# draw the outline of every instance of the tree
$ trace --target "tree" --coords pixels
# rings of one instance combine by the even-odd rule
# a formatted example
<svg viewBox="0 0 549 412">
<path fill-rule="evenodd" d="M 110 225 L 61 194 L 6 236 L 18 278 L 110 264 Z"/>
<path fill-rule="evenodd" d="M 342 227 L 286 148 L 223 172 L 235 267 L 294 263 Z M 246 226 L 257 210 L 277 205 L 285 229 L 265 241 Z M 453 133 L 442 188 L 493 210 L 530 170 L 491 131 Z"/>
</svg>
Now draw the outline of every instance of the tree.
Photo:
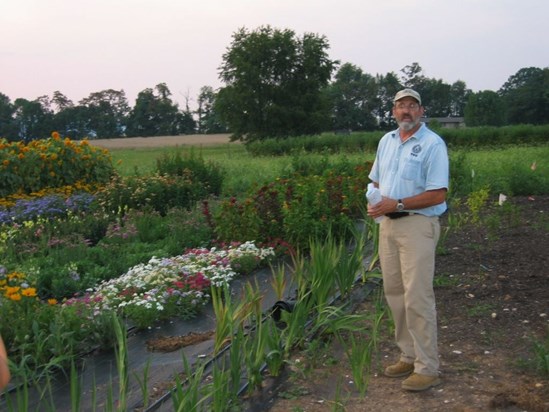
<svg viewBox="0 0 549 412">
<path fill-rule="evenodd" d="M 420 92 L 422 99 L 422 103 L 425 109 L 426 116 L 431 117 L 448 117 L 451 113 L 451 86 L 440 79 L 425 78 Z"/>
<path fill-rule="evenodd" d="M 138 94 L 134 108 L 130 111 L 127 124 L 127 136 L 149 136 L 178 135 L 188 129 L 189 120 L 193 121 L 193 131 L 194 129 L 194 121 L 189 111 L 187 115 L 180 112 L 177 104 L 172 101 L 171 97 L 171 93 L 165 83 L 160 83 L 155 88 L 156 92 L 150 88 L 145 89 Z"/>
<path fill-rule="evenodd" d="M 0 93 L 0 138 L 5 138 L 10 141 L 17 140 L 16 138 L 18 134 L 16 125 L 14 117 L 15 109 L 8 96 Z"/>
<path fill-rule="evenodd" d="M 426 76 L 423 74 L 423 70 L 419 63 L 415 62 L 410 65 L 406 66 L 400 70 L 402 74 L 401 79 L 403 86 L 407 88 L 411 88 L 415 90 L 423 96 L 424 87 L 427 80 Z"/>
<path fill-rule="evenodd" d="M 217 96 L 214 90 L 211 86 L 204 86 L 200 89 L 200 93 L 198 97 L 198 107 L 197 111 L 198 119 L 198 133 L 202 133 L 206 134 L 211 133 L 221 133 L 226 132 L 226 128 L 221 121 L 218 114 L 215 109 L 215 101 Z"/>
<path fill-rule="evenodd" d="M 423 68 L 417 63 L 413 63 L 400 70 L 402 71 L 401 81 L 404 87 L 414 88 L 421 96 L 426 115 L 430 117 L 459 117 L 463 116 L 465 106 L 468 96 L 471 92 L 463 81 L 458 81 L 451 85 L 440 79 L 429 78 L 423 74 Z"/>
<path fill-rule="evenodd" d="M 472 92 L 470 89 L 467 89 L 466 83 L 459 80 L 452 84 L 450 92 L 450 116 L 455 117 L 464 117 L 465 109 L 468 99 Z"/>
<path fill-rule="evenodd" d="M 482 126 L 500 126 L 504 124 L 504 117 L 505 117 L 503 101 L 501 97 L 496 92 L 488 90 L 477 92 L 469 95 L 467 103 L 464 110 L 465 122 L 469 127 Z"/>
<path fill-rule="evenodd" d="M 268 137 L 284 137 L 317 133 L 326 128 L 329 117 L 329 106 L 322 89 L 326 87 L 337 62 L 329 59 L 327 54 L 328 42 L 325 37 L 307 33 L 299 39 L 292 30 L 280 30 L 265 26 L 251 32 L 243 28 L 234 33 L 232 43 L 224 55 L 219 77 L 227 85 L 219 90 L 214 108 L 233 134 L 232 140 L 251 141 Z"/>
<path fill-rule="evenodd" d="M 21 98 L 16 99 L 14 103 L 14 118 L 18 140 L 28 141 L 32 140 L 45 138 L 49 136 L 53 130 L 53 113 L 50 107 L 50 102 L 48 96 L 42 96 L 32 101 Z"/>
<path fill-rule="evenodd" d="M 549 123 L 549 68 L 542 69 L 534 67 L 521 68 L 516 74 L 512 75 L 504 85 L 500 89 L 498 93 L 504 100 L 506 111 L 507 123 L 512 124 L 544 124 Z"/>
<path fill-rule="evenodd" d="M 373 110 L 378 120 L 379 128 L 383 131 L 395 126 L 396 123 L 392 115 L 393 99 L 397 92 L 403 88 L 403 86 L 397 76 L 394 72 L 390 72 L 385 75 L 376 75 L 375 81 L 377 85 L 377 107 Z"/>
<path fill-rule="evenodd" d="M 374 78 L 370 75 L 364 73 L 361 69 L 354 65 L 349 63 L 344 63 L 335 75 L 335 80 L 328 88 L 328 93 L 332 106 L 332 113 L 333 129 L 338 130 L 374 130 L 377 126 L 377 121 L 373 114 L 374 109 L 378 104 L 376 94 L 377 87 Z"/>
<path fill-rule="evenodd" d="M 91 93 L 88 97 L 80 101 L 79 104 L 88 108 L 85 112 L 87 116 L 86 122 L 92 133 L 98 138 L 103 138 L 118 137 L 124 135 L 125 129 L 126 117 L 129 111 L 128 103 L 123 89 L 119 91 L 111 89 Z"/>
</svg>

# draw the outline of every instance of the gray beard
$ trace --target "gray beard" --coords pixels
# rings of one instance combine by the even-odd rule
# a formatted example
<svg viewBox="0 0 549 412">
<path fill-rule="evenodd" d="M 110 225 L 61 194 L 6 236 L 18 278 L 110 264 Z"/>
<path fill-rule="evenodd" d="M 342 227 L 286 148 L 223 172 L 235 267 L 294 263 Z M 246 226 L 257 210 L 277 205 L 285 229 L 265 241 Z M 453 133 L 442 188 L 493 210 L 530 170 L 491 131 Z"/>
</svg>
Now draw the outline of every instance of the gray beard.
<svg viewBox="0 0 549 412">
<path fill-rule="evenodd" d="M 407 121 L 403 121 L 401 122 L 397 122 L 400 128 L 405 131 L 408 132 L 414 129 L 419 123 L 419 121 L 411 122 Z"/>
</svg>

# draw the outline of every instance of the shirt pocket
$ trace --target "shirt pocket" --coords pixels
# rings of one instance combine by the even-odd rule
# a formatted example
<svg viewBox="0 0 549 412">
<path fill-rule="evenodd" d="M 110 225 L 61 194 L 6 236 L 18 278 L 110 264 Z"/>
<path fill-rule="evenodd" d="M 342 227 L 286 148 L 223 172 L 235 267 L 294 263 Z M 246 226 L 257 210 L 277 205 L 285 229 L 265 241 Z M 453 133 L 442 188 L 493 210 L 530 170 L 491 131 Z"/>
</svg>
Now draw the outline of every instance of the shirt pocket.
<svg viewBox="0 0 549 412">
<path fill-rule="evenodd" d="M 402 174 L 402 178 L 406 180 L 416 180 L 420 178 L 421 174 L 421 161 L 413 159 L 407 159 L 404 165 L 403 171 Z"/>
</svg>

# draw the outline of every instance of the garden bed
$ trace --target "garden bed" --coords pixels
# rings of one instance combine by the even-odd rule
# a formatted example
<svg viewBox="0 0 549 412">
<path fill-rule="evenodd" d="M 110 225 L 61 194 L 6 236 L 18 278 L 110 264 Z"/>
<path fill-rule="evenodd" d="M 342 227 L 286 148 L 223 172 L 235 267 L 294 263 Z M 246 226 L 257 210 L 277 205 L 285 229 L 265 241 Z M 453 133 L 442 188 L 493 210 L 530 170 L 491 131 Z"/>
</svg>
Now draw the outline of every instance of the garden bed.
<svg viewBox="0 0 549 412">
<path fill-rule="evenodd" d="M 264 409 L 273 412 L 300 411 L 448 411 L 478 412 L 490 410 L 505 411 L 549 412 L 549 384 L 546 376 L 535 370 L 534 342 L 545 345 L 545 357 L 548 353 L 549 307 L 549 255 L 549 196 L 511 198 L 509 213 L 498 214 L 498 205 L 492 206 L 483 212 L 483 226 L 467 225 L 449 234 L 444 244 L 446 253 L 437 257 L 436 291 L 439 320 L 439 345 L 443 385 L 419 394 L 401 390 L 401 379 L 390 379 L 382 375 L 383 366 L 397 359 L 398 353 L 390 333 L 385 331 L 376 362 L 369 376 L 370 382 L 365 398 L 360 397 L 352 383 L 351 370 L 342 347 L 334 340 L 312 358 L 305 352 L 294 354 L 292 368 L 288 368 L 284 379 L 277 381 L 261 395 Z M 487 230 L 487 217 L 501 215 L 498 227 Z M 373 302 L 365 301 L 357 311 L 372 310 Z"/>
</svg>

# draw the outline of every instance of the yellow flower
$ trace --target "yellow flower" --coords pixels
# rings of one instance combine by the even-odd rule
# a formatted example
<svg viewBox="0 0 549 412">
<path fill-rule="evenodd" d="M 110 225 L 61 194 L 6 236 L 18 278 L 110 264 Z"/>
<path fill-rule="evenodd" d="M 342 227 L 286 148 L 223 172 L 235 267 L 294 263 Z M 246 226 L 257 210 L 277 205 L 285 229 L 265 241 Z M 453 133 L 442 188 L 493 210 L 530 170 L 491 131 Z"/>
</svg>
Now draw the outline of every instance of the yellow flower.
<svg viewBox="0 0 549 412">
<path fill-rule="evenodd" d="M 52 132 L 52 138 L 56 140 L 59 140 L 60 138 L 60 134 L 57 132 Z"/>
<path fill-rule="evenodd" d="M 36 289 L 32 287 L 28 287 L 30 288 L 23 289 L 21 292 L 22 295 L 29 297 L 34 297 L 38 294 L 36 294 Z"/>
<path fill-rule="evenodd" d="M 58 303 L 57 299 L 53 298 L 51 298 L 47 300 L 47 302 L 49 305 L 53 305 L 52 306 L 57 304 Z"/>
<path fill-rule="evenodd" d="M 13 294 L 7 296 L 10 300 L 15 301 L 20 301 L 21 299 L 21 295 L 17 293 Z"/>
</svg>

